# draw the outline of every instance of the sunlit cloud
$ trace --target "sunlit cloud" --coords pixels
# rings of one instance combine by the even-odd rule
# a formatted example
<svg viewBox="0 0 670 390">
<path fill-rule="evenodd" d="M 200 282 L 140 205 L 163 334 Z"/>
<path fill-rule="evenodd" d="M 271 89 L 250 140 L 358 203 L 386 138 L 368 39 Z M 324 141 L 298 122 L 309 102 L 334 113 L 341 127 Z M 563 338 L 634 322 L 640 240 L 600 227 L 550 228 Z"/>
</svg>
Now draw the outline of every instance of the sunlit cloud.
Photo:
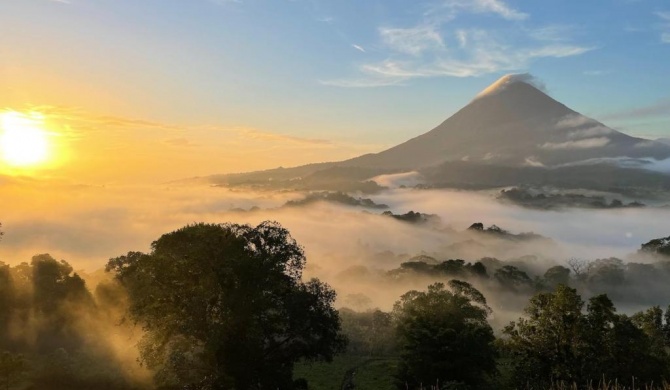
<svg viewBox="0 0 670 390">
<path fill-rule="evenodd" d="M 324 139 L 306 138 L 288 135 L 274 133 L 264 132 L 252 129 L 237 129 L 240 133 L 242 135 L 249 139 L 254 140 L 276 141 L 310 145 L 332 145 L 333 142 Z"/>
<path fill-rule="evenodd" d="M 180 137 L 178 138 L 172 138 L 164 140 L 164 143 L 176 147 L 192 147 L 197 145 L 192 142 L 186 138 Z"/>
</svg>

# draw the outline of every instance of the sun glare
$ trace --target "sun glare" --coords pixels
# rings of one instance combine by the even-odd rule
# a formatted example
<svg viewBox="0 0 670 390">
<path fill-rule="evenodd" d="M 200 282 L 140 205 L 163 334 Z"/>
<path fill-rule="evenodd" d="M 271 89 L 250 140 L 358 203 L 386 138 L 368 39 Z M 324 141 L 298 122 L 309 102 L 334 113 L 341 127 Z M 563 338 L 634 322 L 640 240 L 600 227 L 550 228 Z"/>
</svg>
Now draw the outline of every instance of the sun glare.
<svg viewBox="0 0 670 390">
<path fill-rule="evenodd" d="M 49 154 L 49 148 L 48 135 L 44 128 L 44 116 L 38 113 L 31 113 L 27 114 L 16 112 L 7 112 L 0 115 L 0 150 L 2 154 L 2 158 L 7 164 L 17 167 L 28 167 L 38 165 L 46 161 Z"/>
</svg>

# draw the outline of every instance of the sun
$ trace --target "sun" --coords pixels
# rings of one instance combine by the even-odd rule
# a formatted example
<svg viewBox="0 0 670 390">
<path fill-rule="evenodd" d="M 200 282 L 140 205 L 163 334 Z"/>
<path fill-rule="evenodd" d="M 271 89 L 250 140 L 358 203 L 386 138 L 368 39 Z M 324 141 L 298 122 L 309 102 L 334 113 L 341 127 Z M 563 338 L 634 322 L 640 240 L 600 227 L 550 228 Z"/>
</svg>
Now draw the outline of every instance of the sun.
<svg viewBox="0 0 670 390">
<path fill-rule="evenodd" d="M 38 165 L 45 162 L 49 156 L 49 144 L 48 135 L 44 128 L 44 116 L 38 113 L 30 113 L 26 114 L 12 111 L 0 114 L 0 150 L 2 154 L 2 159 L 8 164 L 15 167 L 29 167 Z"/>
</svg>

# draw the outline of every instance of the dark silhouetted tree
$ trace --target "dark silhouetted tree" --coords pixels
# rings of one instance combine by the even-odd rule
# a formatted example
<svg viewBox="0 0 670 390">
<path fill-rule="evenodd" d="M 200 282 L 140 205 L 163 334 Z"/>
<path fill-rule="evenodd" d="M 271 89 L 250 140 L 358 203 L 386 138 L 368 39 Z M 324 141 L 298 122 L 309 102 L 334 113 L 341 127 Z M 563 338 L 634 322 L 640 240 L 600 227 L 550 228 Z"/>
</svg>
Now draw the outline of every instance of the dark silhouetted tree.
<svg viewBox="0 0 670 390">
<path fill-rule="evenodd" d="M 670 235 L 669 237 L 654 239 L 646 243 L 641 245 L 641 250 L 640 248 L 639 253 L 643 253 L 656 254 L 666 256 L 670 256 Z"/>
<path fill-rule="evenodd" d="M 74 307 L 81 309 L 94 309 L 94 303 L 83 279 L 73 271 L 72 267 L 65 261 L 57 261 L 48 254 L 33 256 L 31 264 L 32 270 L 33 298 L 33 308 L 36 314 L 40 319 L 40 324 L 37 329 L 37 336 L 36 345 L 39 351 L 49 353 L 59 348 L 64 348 L 71 351 L 81 346 L 83 341 L 77 329 L 75 324 L 84 312 L 77 312 Z"/>
<path fill-rule="evenodd" d="M 0 262 L 0 350 L 8 349 L 10 341 L 8 337 L 11 317 L 13 313 L 14 299 L 14 289 L 12 279 L 10 272 L 10 267 L 2 262 Z"/>
<path fill-rule="evenodd" d="M 330 287 L 316 279 L 306 282 L 301 280 L 305 259 L 302 248 L 291 237 L 288 231 L 275 222 L 265 222 L 255 227 L 233 224 L 199 224 L 188 226 L 163 236 L 153 243 L 149 254 L 135 252 L 110 260 L 107 267 L 128 290 L 130 305 L 130 315 L 145 327 L 146 335 L 141 344 L 142 359 L 150 367 L 158 370 L 157 381 L 168 384 L 197 386 L 218 389 L 288 389 L 293 386 L 292 375 L 294 363 L 300 359 L 315 360 L 320 359 L 329 360 L 344 347 L 344 339 L 339 333 L 340 319 L 333 307 L 335 293 Z"/>
<path fill-rule="evenodd" d="M 534 296 L 525 310 L 526 316 L 504 328 L 505 339 L 501 342 L 503 349 L 512 358 L 514 386 L 524 388 L 529 384 L 538 389 L 548 388 L 557 383 L 582 386 L 603 381 L 616 381 L 620 384 L 629 386 L 634 379 L 638 384 L 659 382 L 668 375 L 667 352 L 654 346 L 654 340 L 644 332 L 645 325 L 638 326 L 632 319 L 624 315 L 618 315 L 611 301 L 606 295 L 595 296 L 589 300 L 586 313 L 581 313 L 584 303 L 575 290 L 560 284 L 554 293 L 540 293 Z M 648 319 L 641 315 L 637 322 L 641 323 L 651 322 L 653 329 L 657 327 L 658 312 L 654 311 Z"/>
<path fill-rule="evenodd" d="M 27 363 L 26 362 L 22 355 L 15 355 L 6 351 L 1 353 L 0 354 L 0 389 L 5 390 L 10 390 L 14 386 L 20 384 L 23 379 L 24 374 L 28 371 Z"/>
<path fill-rule="evenodd" d="M 401 357 L 397 379 L 399 387 L 414 389 L 424 386 L 457 383 L 470 388 L 485 388 L 488 382 L 496 372 L 494 340 L 493 331 L 486 319 L 490 312 L 483 295 L 468 283 L 456 280 L 449 282 L 450 289 L 446 289 L 443 283 L 437 283 L 430 286 L 426 292 L 411 291 L 403 295 L 395 305 L 393 311 Z"/>
<path fill-rule="evenodd" d="M 495 271 L 494 278 L 499 282 L 501 286 L 507 289 L 518 292 L 532 290 L 534 284 L 532 279 L 523 271 L 512 265 L 505 265 Z"/>
</svg>

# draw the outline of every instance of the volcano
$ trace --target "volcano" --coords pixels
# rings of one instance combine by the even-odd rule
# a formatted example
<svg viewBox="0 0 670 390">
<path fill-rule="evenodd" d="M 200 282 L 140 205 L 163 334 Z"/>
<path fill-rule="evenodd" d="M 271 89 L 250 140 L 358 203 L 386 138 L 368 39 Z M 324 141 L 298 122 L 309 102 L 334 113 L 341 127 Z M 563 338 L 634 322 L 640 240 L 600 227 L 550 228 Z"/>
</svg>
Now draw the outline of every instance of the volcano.
<svg viewBox="0 0 670 390">
<path fill-rule="evenodd" d="M 512 166 L 545 166 L 550 167 L 587 161 L 594 162 L 606 159 L 665 159 L 670 157 L 670 147 L 663 143 L 632 137 L 614 130 L 595 120 L 584 116 L 552 98 L 533 85 L 517 75 L 506 75 L 478 95 L 470 103 L 429 132 L 380 153 L 366 155 L 347 161 L 346 164 L 371 167 L 418 169 L 433 166 L 450 161 L 467 161 Z"/>
<path fill-rule="evenodd" d="M 207 179 L 212 183 L 224 185 L 247 184 L 280 188 L 333 190 L 359 190 L 366 188 L 351 183 L 361 183 L 376 175 L 415 171 L 421 174 L 430 187 L 487 188 L 514 185 L 551 185 L 561 187 L 609 190 L 632 187 L 666 191 L 670 189 L 670 176 L 649 169 L 657 162 L 670 158 L 670 144 L 629 136 L 575 111 L 552 98 L 531 82 L 529 75 L 506 75 L 480 93 L 468 104 L 432 130 L 384 151 L 334 163 L 322 163 L 287 169 L 283 168 L 245 174 L 211 176 Z"/>
</svg>

